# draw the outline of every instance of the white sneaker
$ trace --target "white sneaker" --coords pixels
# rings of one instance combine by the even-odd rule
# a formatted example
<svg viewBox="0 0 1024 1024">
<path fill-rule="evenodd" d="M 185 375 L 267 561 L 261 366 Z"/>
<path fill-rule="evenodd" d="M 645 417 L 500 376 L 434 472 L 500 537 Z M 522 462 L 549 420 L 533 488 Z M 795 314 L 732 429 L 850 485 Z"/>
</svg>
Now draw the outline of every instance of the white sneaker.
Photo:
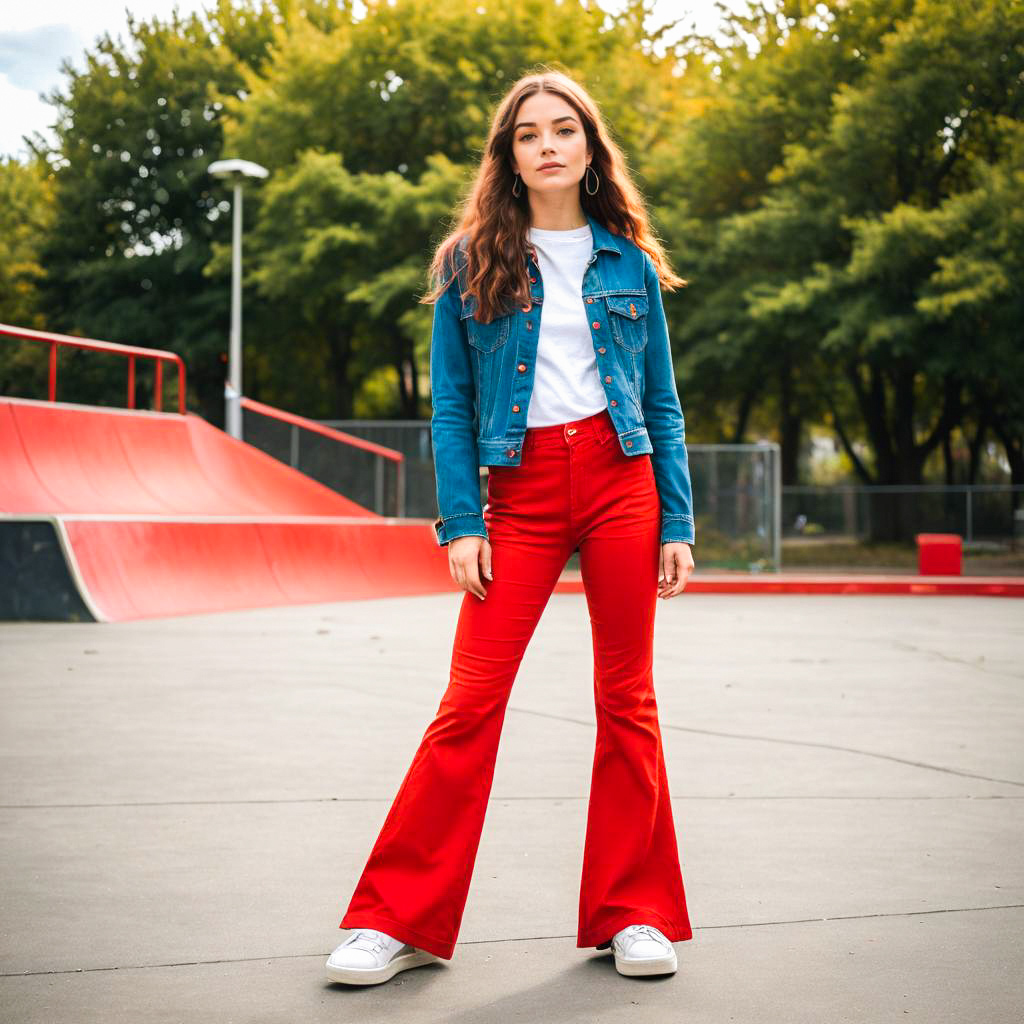
<svg viewBox="0 0 1024 1024">
<path fill-rule="evenodd" d="M 416 948 L 379 930 L 360 927 L 334 950 L 326 962 L 325 971 L 330 980 L 350 984 L 365 985 L 385 982 L 401 971 L 436 961 L 440 958 L 433 954 Z"/>
<path fill-rule="evenodd" d="M 643 976 L 675 973 L 677 969 L 677 956 L 672 943 L 655 927 L 645 924 L 633 924 L 622 929 L 613 936 L 611 942 L 616 968 L 620 974 L 631 976 Z"/>
</svg>

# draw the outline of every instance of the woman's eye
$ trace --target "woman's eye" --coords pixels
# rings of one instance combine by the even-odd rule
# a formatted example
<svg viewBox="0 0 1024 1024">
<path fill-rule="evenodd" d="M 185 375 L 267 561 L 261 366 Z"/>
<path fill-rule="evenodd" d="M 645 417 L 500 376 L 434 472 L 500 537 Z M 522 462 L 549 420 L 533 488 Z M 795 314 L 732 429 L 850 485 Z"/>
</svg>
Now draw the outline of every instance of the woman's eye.
<svg viewBox="0 0 1024 1024">
<path fill-rule="evenodd" d="M 519 137 L 519 141 L 523 142 L 530 138 L 532 138 L 534 133 L 527 132 Z M 573 134 L 574 129 L 568 126 L 564 126 L 563 128 L 559 129 L 559 134 L 563 131 L 567 131 Z"/>
</svg>

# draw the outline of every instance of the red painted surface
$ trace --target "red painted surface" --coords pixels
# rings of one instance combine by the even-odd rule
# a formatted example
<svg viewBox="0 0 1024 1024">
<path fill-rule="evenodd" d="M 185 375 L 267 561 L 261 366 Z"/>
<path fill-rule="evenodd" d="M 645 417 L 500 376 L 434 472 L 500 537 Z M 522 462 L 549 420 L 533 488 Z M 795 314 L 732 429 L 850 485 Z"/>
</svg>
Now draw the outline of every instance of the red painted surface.
<svg viewBox="0 0 1024 1024">
<path fill-rule="evenodd" d="M 987 576 L 923 577 L 911 574 L 874 575 L 862 574 L 843 574 L 770 573 L 758 574 L 702 572 L 698 570 L 692 574 L 685 589 L 684 594 L 804 594 L 978 596 L 1024 597 L 1024 578 Z M 555 589 L 564 593 L 584 592 L 580 574 L 566 572 Z"/>
<path fill-rule="evenodd" d="M 397 520 L 381 517 L 194 416 L 0 398 L 0 515 L 55 517 L 64 530 L 83 596 L 102 619 L 119 620 L 287 604 L 436 592 L 455 588 L 429 519 Z"/>
<path fill-rule="evenodd" d="M 429 520 L 329 520 L 322 522 L 212 522 L 124 520 L 83 520 L 71 516 L 63 519 L 84 582 L 105 617 L 114 620 L 215 612 L 233 609 L 433 593 L 454 589 L 445 558 L 439 550 Z"/>
<path fill-rule="evenodd" d="M 236 440 L 195 415 L 113 409 L 3 398 L 0 402 L 0 513 L 112 513 L 209 515 L 282 514 L 362 516 L 377 518 L 375 514 L 248 444 Z"/>
</svg>

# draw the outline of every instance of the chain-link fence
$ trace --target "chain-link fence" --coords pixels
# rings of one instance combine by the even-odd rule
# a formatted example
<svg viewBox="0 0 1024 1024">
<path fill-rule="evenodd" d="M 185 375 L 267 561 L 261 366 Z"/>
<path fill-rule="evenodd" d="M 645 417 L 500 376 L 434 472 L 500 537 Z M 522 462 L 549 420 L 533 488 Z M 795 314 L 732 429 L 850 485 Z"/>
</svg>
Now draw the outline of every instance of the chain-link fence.
<svg viewBox="0 0 1024 1024">
<path fill-rule="evenodd" d="M 787 486 L 782 488 L 782 528 L 784 536 L 815 535 L 851 538 L 859 540 L 912 542 L 918 532 L 958 533 L 968 544 L 978 541 L 1011 542 L 1022 539 L 1021 532 L 1024 527 L 1024 486 L 998 485 L 968 485 Z"/>
<path fill-rule="evenodd" d="M 414 434 L 406 430 L 391 431 L 385 441 L 377 440 L 382 431 L 365 427 L 365 421 L 344 421 L 353 425 L 333 428 L 333 423 L 321 421 L 304 421 L 308 425 L 279 417 L 269 406 L 266 412 L 243 403 L 243 438 L 247 442 L 370 510 L 386 516 L 427 515 L 431 512 L 408 511 L 422 505 L 420 498 L 424 483 L 418 478 L 423 474 L 422 457 L 398 458 L 404 450 L 388 441 L 416 442 Z M 334 432 L 350 435 L 367 443 L 363 445 L 343 442 Z M 409 499 L 410 476 L 414 489 L 413 501 Z M 429 430 L 427 437 L 429 466 Z M 327 427 L 325 434 L 318 427 Z"/>
</svg>

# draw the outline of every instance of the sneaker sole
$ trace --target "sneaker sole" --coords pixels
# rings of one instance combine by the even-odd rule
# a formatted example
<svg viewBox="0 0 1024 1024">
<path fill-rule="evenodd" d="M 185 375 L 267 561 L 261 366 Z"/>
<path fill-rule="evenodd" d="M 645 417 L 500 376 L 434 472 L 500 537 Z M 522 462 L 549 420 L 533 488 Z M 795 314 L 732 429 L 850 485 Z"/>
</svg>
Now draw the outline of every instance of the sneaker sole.
<svg viewBox="0 0 1024 1024">
<path fill-rule="evenodd" d="M 615 955 L 615 967 L 620 974 L 628 976 L 649 976 L 676 973 L 678 964 L 676 955 L 673 951 L 672 955 L 653 959 L 637 960 L 628 960 Z"/>
<path fill-rule="evenodd" d="M 326 975 L 330 980 L 347 984 L 360 985 L 380 984 L 389 980 L 396 974 L 402 971 L 437 961 L 439 957 L 429 952 L 418 950 L 418 951 L 397 956 L 387 964 L 378 968 L 356 968 L 335 966 L 328 962 L 325 966 Z"/>
</svg>

